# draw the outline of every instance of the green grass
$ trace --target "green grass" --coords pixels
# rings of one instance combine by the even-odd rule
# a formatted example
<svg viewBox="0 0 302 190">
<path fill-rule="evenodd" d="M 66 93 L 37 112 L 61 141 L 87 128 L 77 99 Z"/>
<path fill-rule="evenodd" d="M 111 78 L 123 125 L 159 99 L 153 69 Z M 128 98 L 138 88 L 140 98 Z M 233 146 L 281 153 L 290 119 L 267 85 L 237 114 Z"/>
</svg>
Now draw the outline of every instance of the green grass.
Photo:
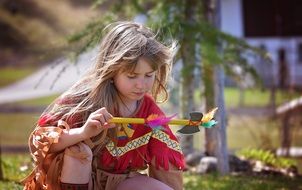
<svg viewBox="0 0 302 190">
<path fill-rule="evenodd" d="M 35 71 L 35 68 L 30 67 L 22 68 L 8 67 L 4 67 L 6 68 L 0 68 L 0 87 L 4 87 L 5 86 L 13 83 L 29 75 Z"/>
<path fill-rule="evenodd" d="M 184 180 L 186 190 L 201 190 L 199 189 L 206 190 L 279 190 L 298 190 L 302 189 L 302 184 L 301 179 L 293 179 L 282 177 L 268 177 L 246 176 L 230 176 L 232 175 L 224 176 L 219 176 L 214 174 L 206 175 L 190 175 L 186 174 Z"/>
<path fill-rule="evenodd" d="M 38 119 L 39 115 L 38 113 L 1 113 L 0 118 L 0 143 L 3 145 L 26 145 L 31 131 L 33 130 L 34 125 Z"/>
<path fill-rule="evenodd" d="M 246 176 L 233 176 L 235 175 L 220 176 L 215 174 L 199 175 L 192 175 L 188 173 L 185 173 L 184 178 L 184 182 L 185 190 L 247 190 L 297 190 L 302 189 L 302 184 L 301 179 L 294 179 L 282 177 L 268 177 Z M 5 180 L 0 182 L 0 189 L 10 190 L 21 189 L 23 186 L 19 183 L 21 179 L 28 175 L 32 169 L 30 156 L 27 154 L 4 154 L 2 160 L 3 158 L 2 166 Z"/>
<path fill-rule="evenodd" d="M 245 89 L 243 92 L 243 96 L 242 105 L 240 105 L 240 92 L 238 88 L 232 87 L 226 87 L 224 91 L 225 103 L 226 107 L 265 107 L 269 105 L 271 97 L 271 93 L 269 89 L 263 90 L 256 88 Z M 301 96 L 301 93 L 288 91 L 276 90 L 276 105 L 279 105 L 294 98 Z M 194 96 L 194 97 L 196 104 L 197 105 L 201 105 L 203 101 L 201 101 L 204 97 L 201 98 L 201 92 L 197 90 Z"/>
<path fill-rule="evenodd" d="M 269 105 L 270 101 L 270 91 L 268 90 L 263 90 L 255 88 L 256 89 L 247 89 L 243 91 L 243 105 L 240 105 L 240 93 L 239 89 L 235 88 L 233 88 L 227 87 L 229 88 L 225 88 L 225 103 L 227 107 L 236 107 L 240 106 L 253 107 L 263 107 Z M 301 96 L 301 94 L 296 92 L 292 92 L 286 91 L 277 90 L 276 93 L 276 104 L 279 105 L 287 101 L 297 97 Z"/>
<path fill-rule="evenodd" d="M 0 182 L 0 189 L 11 190 L 22 189 L 23 187 L 20 183 L 21 180 L 29 174 L 32 168 L 31 165 L 31 159 L 29 155 L 30 154 L 3 154 L 2 156 L 2 160 L 3 176 L 5 180 L 1 181 Z"/>
<path fill-rule="evenodd" d="M 59 94 L 55 94 L 55 95 L 48 96 L 39 98 L 31 99 L 15 102 L 16 105 L 29 106 L 45 106 L 45 107 L 47 106 L 59 96 Z"/>
</svg>

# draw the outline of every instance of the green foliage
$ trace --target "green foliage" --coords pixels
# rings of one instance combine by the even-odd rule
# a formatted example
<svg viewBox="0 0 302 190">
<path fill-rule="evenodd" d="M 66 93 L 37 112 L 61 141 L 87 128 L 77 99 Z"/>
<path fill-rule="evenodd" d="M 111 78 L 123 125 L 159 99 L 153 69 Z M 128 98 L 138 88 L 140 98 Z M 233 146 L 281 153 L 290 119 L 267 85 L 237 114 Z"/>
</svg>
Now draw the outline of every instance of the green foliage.
<svg viewBox="0 0 302 190">
<path fill-rule="evenodd" d="M 116 16 L 113 14 L 108 13 L 101 18 L 103 19 L 97 19 L 93 21 L 86 25 L 86 26 L 83 30 L 73 34 L 68 37 L 68 43 L 71 44 L 76 44 L 74 49 L 73 50 L 69 55 L 72 59 L 77 59 L 77 58 L 81 53 L 86 51 L 94 47 L 98 44 L 100 40 L 103 35 L 103 30 L 106 25 L 110 23 L 110 21 L 114 20 Z"/>
<path fill-rule="evenodd" d="M 277 157 L 276 155 L 271 152 L 267 150 L 255 149 L 243 149 L 236 153 L 240 156 L 244 157 L 245 159 L 258 160 L 264 163 L 264 164 L 278 168 L 290 168 L 288 167 L 293 166 L 297 165 L 296 161 L 293 160 L 288 158 Z"/>
<path fill-rule="evenodd" d="M 243 40 L 221 31 L 211 24 L 204 15 L 207 15 L 204 1 L 196 1 L 194 6 L 189 7 L 188 2 L 179 0 L 173 1 L 166 0 L 160 1 L 155 0 L 146 2 L 139 0 L 126 0 L 122 3 L 118 2 L 115 3 L 104 0 L 96 0 L 93 7 L 95 8 L 106 4 L 108 11 L 103 13 L 104 17 L 102 19 L 96 20 L 87 25 L 84 30 L 72 36 L 68 41 L 73 42 L 84 40 L 84 42 L 76 55 L 96 45 L 102 34 L 101 32 L 105 25 L 122 17 L 123 18 L 129 19 L 135 15 L 142 13 L 147 16 L 147 24 L 158 32 L 158 37 L 163 41 L 168 41 L 172 39 L 179 41 L 181 46 L 188 44 L 193 47 L 200 46 L 199 54 L 202 58 L 203 64 L 222 64 L 228 74 L 238 80 L 242 79 L 242 75 L 249 73 L 258 81 L 257 75 L 253 67 L 250 66 L 245 56 L 250 55 L 259 56 L 266 60 L 270 60 L 268 54 L 260 49 L 250 46 Z M 234 66 L 240 66 L 244 72 L 240 73 L 234 72 Z M 184 58 L 179 51 L 178 58 Z M 195 65 L 197 68 L 201 68 L 200 65 Z M 220 51 L 216 48 L 221 47 Z M 191 52 L 194 58 L 194 52 Z M 189 64 L 184 63 L 185 66 Z"/>
</svg>

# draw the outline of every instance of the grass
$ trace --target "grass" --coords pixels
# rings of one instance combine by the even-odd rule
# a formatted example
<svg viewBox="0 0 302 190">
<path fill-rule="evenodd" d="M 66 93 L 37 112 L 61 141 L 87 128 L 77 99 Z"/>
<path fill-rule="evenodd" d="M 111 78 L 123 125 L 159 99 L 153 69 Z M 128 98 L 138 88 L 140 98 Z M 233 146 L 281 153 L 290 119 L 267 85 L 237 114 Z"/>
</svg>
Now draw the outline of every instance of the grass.
<svg viewBox="0 0 302 190">
<path fill-rule="evenodd" d="M 257 88 L 253 89 L 248 89 L 244 90 L 243 95 L 243 103 L 242 105 L 238 104 L 240 103 L 240 91 L 236 88 L 226 88 L 225 92 L 224 90 L 225 96 L 226 107 L 236 107 L 240 106 L 253 107 L 261 107 L 268 106 L 270 102 L 271 96 L 270 98 L 271 92 L 268 90 L 262 90 Z M 294 92 L 277 90 L 276 93 L 276 104 L 279 105 L 287 101 L 302 95 L 300 93 Z"/>
<path fill-rule="evenodd" d="M 225 176 L 221 176 L 213 174 L 205 175 L 192 175 L 186 174 L 184 178 L 185 189 L 190 190 L 195 190 L 199 189 L 206 190 L 278 190 L 276 189 L 285 190 L 297 190 L 302 189 L 301 179 L 292 179 L 281 177 L 275 177 L 269 176 L 271 177 L 251 176 L 230 176 L 232 175 Z"/>
<path fill-rule="evenodd" d="M 0 87 L 4 87 L 5 86 L 13 83 L 19 80 L 24 78 L 29 75 L 35 71 L 35 68 L 31 67 L 24 67 L 20 68 L 10 67 L 3 67 L 5 68 L 0 68 Z"/>
<path fill-rule="evenodd" d="M 251 176 L 233 176 L 235 175 L 220 176 L 215 174 L 199 175 L 193 175 L 185 172 L 184 177 L 184 184 L 185 190 L 201 190 L 199 189 L 208 190 L 273 190 L 298 190 L 302 189 L 301 179 L 294 179 L 283 177 L 275 177 L 269 176 L 265 177 Z M 0 181 L 0 189 L 11 190 L 21 189 L 24 187 L 18 182 L 31 172 L 31 160 L 28 154 L 11 155 L 13 154 L 3 154 L 3 160 L 2 165 L 4 172 L 4 176 L 5 180 Z"/>
<path fill-rule="evenodd" d="M 30 134 L 30 133 L 33 129 L 34 125 L 38 118 L 39 114 L 37 113 L 1 113 L 0 118 L 0 139 L 1 145 L 27 145 L 28 138 Z"/>
<path fill-rule="evenodd" d="M 55 94 L 55 95 L 48 96 L 34 99 L 30 99 L 21 101 L 15 102 L 16 105 L 29 106 L 45 106 L 45 107 L 47 106 L 59 96 L 59 94 Z"/>
<path fill-rule="evenodd" d="M 0 182 L 0 189 L 11 190 L 20 190 L 24 187 L 20 184 L 20 180 L 27 176 L 30 172 L 32 168 L 31 167 L 31 159 L 29 155 L 30 154 L 6 154 L 2 155 L 2 165 L 4 176 L 3 176 L 5 180 L 1 181 Z"/>
</svg>

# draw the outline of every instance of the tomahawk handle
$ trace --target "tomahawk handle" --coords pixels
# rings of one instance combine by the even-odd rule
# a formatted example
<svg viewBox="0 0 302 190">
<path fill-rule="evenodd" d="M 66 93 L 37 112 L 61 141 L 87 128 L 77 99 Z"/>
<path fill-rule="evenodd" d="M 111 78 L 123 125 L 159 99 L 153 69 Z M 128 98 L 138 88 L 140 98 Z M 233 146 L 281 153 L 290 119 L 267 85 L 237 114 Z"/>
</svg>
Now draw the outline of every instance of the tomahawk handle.
<svg viewBox="0 0 302 190">
<path fill-rule="evenodd" d="M 115 123 L 123 124 L 127 123 L 134 124 L 145 124 L 146 122 L 146 120 L 142 118 L 127 118 L 117 117 L 113 117 L 110 121 L 110 122 Z M 185 119 L 173 119 L 171 120 L 170 120 L 168 124 L 171 125 L 189 125 L 190 121 Z"/>
</svg>

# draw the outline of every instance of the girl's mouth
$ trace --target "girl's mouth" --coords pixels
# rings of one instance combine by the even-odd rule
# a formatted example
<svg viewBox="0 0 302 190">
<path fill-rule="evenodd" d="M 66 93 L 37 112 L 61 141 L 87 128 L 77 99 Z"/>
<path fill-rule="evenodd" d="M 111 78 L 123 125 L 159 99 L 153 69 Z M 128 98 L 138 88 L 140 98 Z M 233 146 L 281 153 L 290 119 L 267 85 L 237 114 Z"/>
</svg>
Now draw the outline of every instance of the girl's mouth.
<svg viewBox="0 0 302 190">
<path fill-rule="evenodd" d="M 138 96 L 140 96 L 144 95 L 144 92 L 135 92 L 134 94 Z"/>
</svg>

